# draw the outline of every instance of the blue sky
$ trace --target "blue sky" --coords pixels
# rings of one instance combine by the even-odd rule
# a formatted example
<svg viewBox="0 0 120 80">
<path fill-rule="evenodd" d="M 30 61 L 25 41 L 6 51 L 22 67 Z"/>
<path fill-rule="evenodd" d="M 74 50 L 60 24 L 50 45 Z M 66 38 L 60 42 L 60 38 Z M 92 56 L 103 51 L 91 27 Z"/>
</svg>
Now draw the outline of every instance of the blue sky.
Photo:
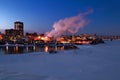
<svg viewBox="0 0 120 80">
<path fill-rule="evenodd" d="M 77 15 L 81 12 L 85 12 L 88 9 L 93 9 L 94 11 L 93 13 L 86 17 L 90 20 L 90 23 L 82 29 L 80 29 L 78 33 L 94 33 L 107 34 L 111 33 L 112 34 L 120 34 L 120 1 L 118 0 L 0 0 L 0 31 L 4 32 L 3 31 L 4 29 L 8 29 L 13 28 L 14 24 L 15 21 L 18 20 L 24 22 L 25 31 L 35 32 L 42 33 L 46 32 L 51 30 L 52 28 L 53 23 L 58 21 L 58 20 Z"/>
</svg>

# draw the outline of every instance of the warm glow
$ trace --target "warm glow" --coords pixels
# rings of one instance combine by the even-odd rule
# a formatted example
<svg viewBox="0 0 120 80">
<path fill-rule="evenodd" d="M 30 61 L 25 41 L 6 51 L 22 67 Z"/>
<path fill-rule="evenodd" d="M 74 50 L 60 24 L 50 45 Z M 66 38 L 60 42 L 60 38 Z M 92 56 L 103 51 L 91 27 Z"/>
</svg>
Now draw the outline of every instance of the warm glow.
<svg viewBox="0 0 120 80">
<path fill-rule="evenodd" d="M 36 49 L 36 47 L 34 45 L 33 48 L 34 52 Z"/>
<path fill-rule="evenodd" d="M 38 39 L 42 38 L 40 37 L 42 36 L 38 36 Z"/>
<path fill-rule="evenodd" d="M 45 40 L 45 37 L 41 37 L 41 40 Z"/>
<path fill-rule="evenodd" d="M 71 43 L 68 41 L 61 41 L 61 43 L 64 43 L 62 44 L 67 43 Z"/>
<path fill-rule="evenodd" d="M 45 46 L 44 51 L 47 52 L 48 52 L 48 46 Z"/>
<path fill-rule="evenodd" d="M 49 41 L 49 39 L 46 35 L 45 40 L 45 41 Z"/>
<path fill-rule="evenodd" d="M 64 46 L 63 47 L 62 45 L 61 50 L 64 50 Z"/>
<path fill-rule="evenodd" d="M 26 47 L 26 51 L 28 52 L 28 44 Z"/>
<path fill-rule="evenodd" d="M 38 37 L 34 37 L 34 40 L 38 40 Z"/>
<path fill-rule="evenodd" d="M 80 41 L 75 43 L 82 44 L 90 44 L 92 42 L 90 41 Z"/>
<path fill-rule="evenodd" d="M 8 54 L 8 46 L 6 46 L 6 51 Z"/>
<path fill-rule="evenodd" d="M 48 39 L 47 35 L 45 38 L 46 39 Z"/>
<path fill-rule="evenodd" d="M 34 37 L 34 40 L 38 40 L 49 41 L 51 39 L 49 37 L 45 36 L 37 36 L 39 37 Z"/>
<path fill-rule="evenodd" d="M 18 53 L 18 43 L 15 47 L 15 52 Z"/>
<path fill-rule="evenodd" d="M 0 41 L 2 39 L 2 35 L 0 35 Z"/>
</svg>

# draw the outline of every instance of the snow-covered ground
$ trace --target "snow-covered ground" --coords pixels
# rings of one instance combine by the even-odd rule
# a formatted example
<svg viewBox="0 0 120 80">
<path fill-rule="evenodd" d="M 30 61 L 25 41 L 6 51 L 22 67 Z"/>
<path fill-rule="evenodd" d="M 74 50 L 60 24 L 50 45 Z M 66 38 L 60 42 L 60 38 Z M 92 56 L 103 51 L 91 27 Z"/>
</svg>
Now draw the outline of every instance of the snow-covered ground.
<svg viewBox="0 0 120 80">
<path fill-rule="evenodd" d="M 81 49 L 70 50 L 64 51 L 60 51 L 56 54 L 50 54 L 42 52 L 33 53 L 27 54 L 21 54 L 15 55 L 17 54 L 7 55 L 0 55 L 0 80 L 120 80 L 120 41 L 106 41 L 106 43 L 105 44 L 93 45 L 83 45 L 77 46 Z"/>
</svg>

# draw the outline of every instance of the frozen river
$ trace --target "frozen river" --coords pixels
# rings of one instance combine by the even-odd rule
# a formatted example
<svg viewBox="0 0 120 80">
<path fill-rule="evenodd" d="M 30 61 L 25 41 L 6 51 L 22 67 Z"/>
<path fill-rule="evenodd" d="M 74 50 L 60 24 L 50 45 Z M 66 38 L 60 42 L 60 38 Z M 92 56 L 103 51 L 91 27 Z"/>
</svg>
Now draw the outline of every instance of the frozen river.
<svg viewBox="0 0 120 80">
<path fill-rule="evenodd" d="M 65 45 L 59 46 L 43 46 L 29 45 L 21 45 L 23 46 L 19 45 L 21 46 L 11 45 L 8 46 L 4 45 L 0 45 L 0 55 L 3 54 L 23 54 L 37 52 L 46 52 L 55 51 L 66 50 L 73 49 L 77 49 L 77 47 L 75 46 L 69 45 L 71 46 L 63 46 Z"/>
<path fill-rule="evenodd" d="M 57 54 L 45 54 L 49 52 L 38 52 L 27 54 L 20 54 L 4 55 L 0 55 L 0 80 L 120 80 L 120 41 L 106 41 L 105 44 L 91 45 L 82 45 L 78 46 L 79 48 L 80 49 L 70 50 L 63 51 L 65 50 L 60 51 L 59 50 Z"/>
</svg>

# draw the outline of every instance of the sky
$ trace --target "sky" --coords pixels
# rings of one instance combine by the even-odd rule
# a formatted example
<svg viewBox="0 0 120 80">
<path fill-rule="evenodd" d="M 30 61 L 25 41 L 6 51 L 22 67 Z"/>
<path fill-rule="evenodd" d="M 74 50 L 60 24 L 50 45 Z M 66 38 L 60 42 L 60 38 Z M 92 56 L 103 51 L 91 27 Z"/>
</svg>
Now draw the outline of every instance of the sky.
<svg viewBox="0 0 120 80">
<path fill-rule="evenodd" d="M 92 9 L 93 11 L 94 12 L 90 14 L 85 17 L 90 20 L 89 24 L 84 27 L 85 28 L 79 29 L 77 33 L 90 33 L 109 34 L 120 34 L 120 0 L 0 0 L 0 32 L 4 32 L 5 29 L 9 29 L 14 28 L 14 22 L 16 21 L 20 21 L 24 22 L 24 28 L 25 32 L 33 32 L 44 33 L 52 30 L 53 28 L 53 24 L 58 21 L 65 18 L 75 16 L 79 14 L 79 13 L 83 13 L 87 11 L 88 9 Z"/>
</svg>

